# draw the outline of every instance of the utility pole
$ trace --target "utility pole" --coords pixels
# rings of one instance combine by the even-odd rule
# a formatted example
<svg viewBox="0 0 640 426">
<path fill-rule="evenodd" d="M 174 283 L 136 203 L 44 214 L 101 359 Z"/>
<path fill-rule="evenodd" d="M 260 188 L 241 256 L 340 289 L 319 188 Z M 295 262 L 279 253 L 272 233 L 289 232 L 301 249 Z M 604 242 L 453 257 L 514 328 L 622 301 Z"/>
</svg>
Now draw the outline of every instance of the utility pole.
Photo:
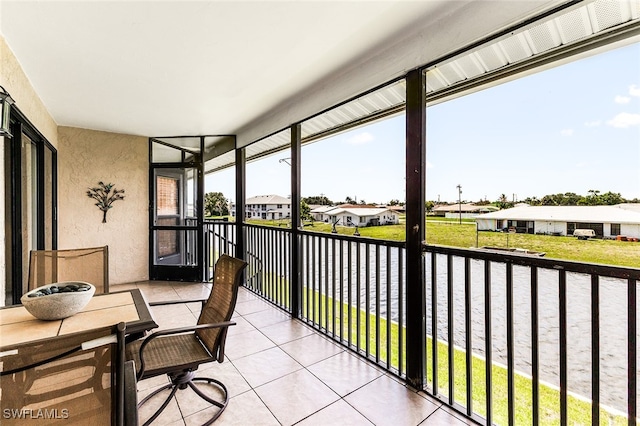
<svg viewBox="0 0 640 426">
<path fill-rule="evenodd" d="M 459 184 L 458 183 L 457 187 L 459 194 L 458 203 L 459 201 L 459 224 L 461 224 L 462 213 L 461 210 L 461 185 Z"/>
</svg>

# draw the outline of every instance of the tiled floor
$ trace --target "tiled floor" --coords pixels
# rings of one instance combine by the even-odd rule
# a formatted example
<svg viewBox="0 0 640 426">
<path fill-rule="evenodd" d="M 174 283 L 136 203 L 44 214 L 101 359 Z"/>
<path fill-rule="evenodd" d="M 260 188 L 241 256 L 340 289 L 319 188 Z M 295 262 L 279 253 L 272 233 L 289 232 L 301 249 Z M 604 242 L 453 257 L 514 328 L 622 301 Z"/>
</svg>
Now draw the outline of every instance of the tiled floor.
<svg viewBox="0 0 640 426">
<path fill-rule="evenodd" d="M 218 378 L 227 386 L 231 397 L 227 408 L 215 424 L 226 425 L 457 425 L 472 424 L 425 394 L 406 387 L 401 381 L 319 334 L 299 321 L 295 320 L 245 289 L 241 288 L 233 320 L 238 324 L 230 328 L 224 362 L 208 364 L 199 368 L 200 375 Z M 209 418 L 212 408 L 189 389 L 184 389 L 177 394 L 153 425 L 200 425 Z M 140 282 L 140 283 L 112 286 L 111 291 L 133 287 L 139 287 L 149 302 L 153 301 L 200 298 L 208 295 L 210 285 L 169 282 Z M 152 307 L 152 313 L 160 328 L 167 328 L 195 324 L 199 311 L 200 303 Z M 138 382 L 139 399 L 168 381 L 164 376 Z M 155 399 L 144 406 L 139 413 L 141 423 L 150 416 L 150 407 Z"/>
</svg>

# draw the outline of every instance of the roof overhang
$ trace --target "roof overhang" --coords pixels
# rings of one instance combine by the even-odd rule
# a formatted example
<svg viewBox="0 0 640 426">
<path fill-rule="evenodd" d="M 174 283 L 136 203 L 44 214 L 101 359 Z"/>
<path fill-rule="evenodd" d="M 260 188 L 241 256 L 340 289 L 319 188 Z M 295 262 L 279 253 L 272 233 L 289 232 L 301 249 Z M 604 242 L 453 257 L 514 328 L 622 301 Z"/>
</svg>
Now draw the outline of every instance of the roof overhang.
<svg viewBox="0 0 640 426">
<path fill-rule="evenodd" d="M 1 0 L 0 31 L 38 94 L 58 125 L 146 136 L 168 136 L 237 134 L 240 147 L 402 74 L 407 71 L 561 2 L 545 0 L 508 2 L 459 0 L 405 1 L 209 1 L 23 1 Z M 11 78 L 1 83 L 11 92 Z M 18 109 L 22 100 L 16 99 Z"/>
</svg>

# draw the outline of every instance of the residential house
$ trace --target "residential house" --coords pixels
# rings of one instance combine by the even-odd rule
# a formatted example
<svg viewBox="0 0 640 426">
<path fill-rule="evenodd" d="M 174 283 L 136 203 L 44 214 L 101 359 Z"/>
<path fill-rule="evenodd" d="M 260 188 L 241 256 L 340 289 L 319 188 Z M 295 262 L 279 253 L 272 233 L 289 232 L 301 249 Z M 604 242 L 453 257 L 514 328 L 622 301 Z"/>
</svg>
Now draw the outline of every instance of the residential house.
<svg viewBox="0 0 640 426">
<path fill-rule="evenodd" d="M 640 204 L 621 204 L 613 206 L 521 206 L 480 215 L 476 219 L 479 231 L 498 231 L 511 228 L 520 233 L 558 235 L 573 235 L 574 229 L 593 229 L 597 237 L 613 238 L 619 235 L 635 238 L 640 238 Z"/>
<path fill-rule="evenodd" d="M 309 206 L 310 208 L 310 214 L 314 220 L 319 221 L 328 221 L 329 217 L 328 215 L 325 215 L 325 213 L 332 210 L 336 208 L 336 206 L 319 205 L 317 206 Z"/>
<path fill-rule="evenodd" d="M 245 202 L 245 219 L 275 220 L 289 218 L 291 217 L 291 199 L 276 195 L 261 195 L 248 198 Z M 234 218 L 236 215 L 236 205 L 232 203 L 231 214 Z"/>
<path fill-rule="evenodd" d="M 492 205 L 477 205 L 470 203 L 465 203 L 461 204 L 448 204 L 446 205 L 442 204 L 434 206 L 431 212 L 434 216 L 450 218 L 474 218 L 481 214 L 482 214 L 499 210 L 499 208 Z"/>
<path fill-rule="evenodd" d="M 399 220 L 398 213 L 388 208 L 382 208 L 364 205 L 343 204 L 338 206 L 322 206 L 311 211 L 311 213 L 315 220 L 322 221 L 341 226 L 360 226 L 358 227 L 398 224 Z"/>
</svg>

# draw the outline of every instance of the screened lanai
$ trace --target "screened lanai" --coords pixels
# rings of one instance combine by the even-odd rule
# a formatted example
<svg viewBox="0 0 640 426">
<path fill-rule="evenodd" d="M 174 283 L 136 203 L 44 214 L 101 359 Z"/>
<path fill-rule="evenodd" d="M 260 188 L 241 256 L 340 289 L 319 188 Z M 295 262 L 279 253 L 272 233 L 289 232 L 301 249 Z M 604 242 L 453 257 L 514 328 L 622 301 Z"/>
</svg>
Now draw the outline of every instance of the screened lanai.
<svg viewBox="0 0 640 426">
<path fill-rule="evenodd" d="M 611 419 L 633 425 L 637 416 L 637 267 L 611 267 L 434 246 L 424 242 L 429 108 L 576 60 L 639 42 L 640 3 L 632 1 L 235 2 L 0 2 L 0 83 L 15 102 L 4 144 L 4 209 L 3 286 L 6 305 L 17 303 L 28 274 L 27 260 L 30 249 L 109 246 L 111 286 L 148 288 L 156 280 L 171 280 L 171 292 L 179 292 L 181 281 L 208 282 L 215 259 L 225 252 L 248 260 L 245 301 L 264 300 L 292 321 L 297 321 L 411 389 L 425 394 L 470 423 L 516 424 L 524 406 L 534 424 L 545 424 L 547 412 L 560 424 L 569 424 L 575 411 L 586 411 L 590 422 L 599 423 Z M 353 236 L 325 236 L 303 228 L 300 219 L 302 150 L 336 135 L 391 118 L 404 118 L 405 241 L 373 241 Z M 286 151 L 292 216 L 288 227 L 273 229 L 243 221 L 207 223 L 203 216 L 204 179 L 232 169 L 236 211 L 245 211 L 247 166 Z M 599 282 L 613 280 L 627 291 L 622 295 L 624 357 L 614 410 L 604 403 L 606 363 L 598 331 Z M 570 305 L 566 285 L 574 279 L 590 289 L 591 312 L 588 318 L 588 390 L 575 399 L 572 391 Z M 552 374 L 553 386 L 545 386 L 546 368 L 540 358 L 546 347 L 537 340 L 542 314 L 538 309 L 538 273 L 553 274 L 550 285 L 557 290 L 557 337 L 551 344 L 558 351 Z M 514 319 L 513 271 L 528 267 L 526 325 L 531 332 L 527 355 L 516 354 L 514 339 L 521 324 Z M 101 180 L 125 189 L 126 200 L 115 204 L 104 224 L 101 212 L 86 199 L 85 190 Z M 482 298 L 471 300 L 471 278 L 481 280 Z M 504 325 L 505 337 L 497 350 L 491 330 Z M 496 289 L 506 308 L 495 316 L 492 293 Z M 525 401 L 516 382 L 529 376 Z M 462 289 L 464 304 L 454 307 L 454 290 Z M 471 323 L 472 314 L 481 323 L 480 341 Z M 548 388 L 554 389 L 550 410 L 545 397 Z M 483 377 L 472 367 L 483 358 Z M 167 204 L 159 206 L 161 190 Z"/>
</svg>

